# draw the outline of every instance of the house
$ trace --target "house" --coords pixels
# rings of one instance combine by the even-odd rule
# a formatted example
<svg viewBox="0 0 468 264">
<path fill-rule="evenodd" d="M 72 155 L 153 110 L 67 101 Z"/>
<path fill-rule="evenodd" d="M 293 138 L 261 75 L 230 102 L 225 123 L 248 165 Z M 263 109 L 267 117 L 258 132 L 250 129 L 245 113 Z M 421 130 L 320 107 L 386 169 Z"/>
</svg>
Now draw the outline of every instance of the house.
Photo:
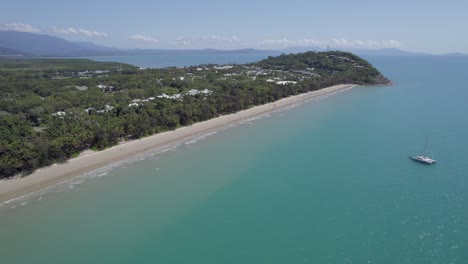
<svg viewBox="0 0 468 264">
<path fill-rule="evenodd" d="M 281 85 L 292 84 L 297 84 L 297 82 L 293 81 L 279 81 L 275 83 Z"/>
</svg>

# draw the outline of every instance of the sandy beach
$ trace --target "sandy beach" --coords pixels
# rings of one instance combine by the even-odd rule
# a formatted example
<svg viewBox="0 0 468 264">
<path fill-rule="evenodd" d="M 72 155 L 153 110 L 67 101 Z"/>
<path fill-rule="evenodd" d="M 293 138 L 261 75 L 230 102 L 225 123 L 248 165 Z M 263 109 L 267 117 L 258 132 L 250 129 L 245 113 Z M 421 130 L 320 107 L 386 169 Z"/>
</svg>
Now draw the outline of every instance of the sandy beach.
<svg viewBox="0 0 468 264">
<path fill-rule="evenodd" d="M 56 164 L 52 166 L 40 169 L 30 175 L 23 178 L 0 181 L 0 203 L 43 189 L 63 181 L 94 170 L 115 162 L 126 159 L 136 154 L 142 153 L 152 149 L 161 147 L 181 141 L 188 140 L 199 137 L 228 125 L 244 121 L 251 118 L 269 113 L 289 106 L 321 96 L 328 95 L 343 91 L 352 88 L 357 85 L 347 84 L 342 84 L 307 93 L 285 98 L 278 101 L 255 107 L 232 114 L 222 116 L 215 118 L 189 126 L 147 137 L 142 139 L 131 141 L 97 152 L 87 151 L 78 157 L 70 160 L 62 164 Z"/>
</svg>

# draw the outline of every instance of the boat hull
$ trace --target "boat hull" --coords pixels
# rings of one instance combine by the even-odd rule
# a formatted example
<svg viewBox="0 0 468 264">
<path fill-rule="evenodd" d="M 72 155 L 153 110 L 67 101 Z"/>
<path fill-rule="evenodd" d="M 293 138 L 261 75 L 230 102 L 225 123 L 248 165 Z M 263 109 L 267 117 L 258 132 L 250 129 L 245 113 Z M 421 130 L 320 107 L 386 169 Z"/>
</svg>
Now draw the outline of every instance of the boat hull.
<svg viewBox="0 0 468 264">
<path fill-rule="evenodd" d="M 425 164 L 430 165 L 434 164 L 435 162 L 436 164 L 436 161 L 432 159 L 427 157 L 416 156 L 414 157 L 408 157 L 414 161 Z"/>
</svg>

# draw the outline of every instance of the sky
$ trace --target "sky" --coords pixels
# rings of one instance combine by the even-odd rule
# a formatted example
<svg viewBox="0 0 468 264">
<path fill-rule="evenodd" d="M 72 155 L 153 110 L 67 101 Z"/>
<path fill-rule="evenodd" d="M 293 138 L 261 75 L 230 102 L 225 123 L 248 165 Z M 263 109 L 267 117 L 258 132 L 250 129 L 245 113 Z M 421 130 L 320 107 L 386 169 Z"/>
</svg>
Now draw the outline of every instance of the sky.
<svg viewBox="0 0 468 264">
<path fill-rule="evenodd" d="M 110 1 L 82 0 L 78 1 L 54 0 L 4 0 L 0 12 L 0 30 L 13 30 L 48 34 L 74 41 L 85 41 L 107 46 L 127 48 L 196 49 L 206 48 L 229 49 L 253 48 L 262 49 L 280 49 L 288 47 L 329 47 L 333 49 L 348 48 L 360 49 L 397 48 L 410 51 L 440 54 L 456 52 L 468 53 L 468 0 L 425 1 L 399 0 L 384 1 L 376 0 L 308 0 L 269 0 L 234 0 L 228 1 L 190 0 L 176 0 L 166 1 L 156 0 Z"/>
</svg>

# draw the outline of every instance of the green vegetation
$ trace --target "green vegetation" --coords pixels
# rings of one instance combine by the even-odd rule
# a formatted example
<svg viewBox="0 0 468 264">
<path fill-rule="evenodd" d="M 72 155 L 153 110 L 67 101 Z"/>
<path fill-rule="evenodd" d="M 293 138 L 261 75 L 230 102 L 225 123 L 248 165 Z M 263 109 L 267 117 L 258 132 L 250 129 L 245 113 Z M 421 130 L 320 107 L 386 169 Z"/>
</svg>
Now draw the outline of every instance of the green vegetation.
<svg viewBox="0 0 468 264">
<path fill-rule="evenodd" d="M 27 59 L 18 57 L 16 58 L 0 58 L 0 82 L 5 81 L 11 81 L 25 79 L 35 79 L 42 78 L 49 79 L 54 77 L 59 78 L 82 77 L 89 77 L 125 70 L 136 70 L 136 67 L 126 64 L 111 62 L 97 62 L 86 59 Z"/>
<path fill-rule="evenodd" d="M 300 54 L 271 57 L 257 63 L 238 65 L 203 65 L 192 67 L 138 70 L 134 67 L 117 63 L 99 63 L 86 60 L 0 60 L 0 178 L 13 176 L 22 173 L 26 174 L 40 167 L 63 161 L 86 149 L 103 149 L 114 145 L 122 140 L 139 138 L 205 120 L 290 96 L 342 83 L 377 84 L 388 82 L 373 66 L 353 54 L 341 52 L 309 52 Z"/>
</svg>

